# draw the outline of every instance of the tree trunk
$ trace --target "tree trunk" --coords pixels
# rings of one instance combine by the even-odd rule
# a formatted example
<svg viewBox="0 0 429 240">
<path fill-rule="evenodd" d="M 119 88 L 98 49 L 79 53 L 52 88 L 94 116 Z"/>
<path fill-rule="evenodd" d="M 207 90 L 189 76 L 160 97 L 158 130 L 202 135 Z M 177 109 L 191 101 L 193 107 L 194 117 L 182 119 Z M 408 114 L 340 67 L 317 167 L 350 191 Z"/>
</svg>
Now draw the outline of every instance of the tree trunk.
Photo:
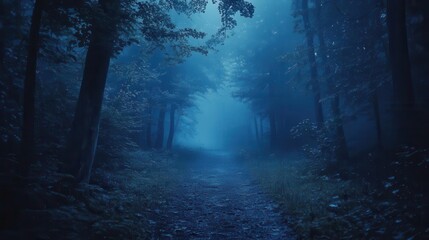
<svg viewBox="0 0 429 240">
<path fill-rule="evenodd" d="M 278 150 L 277 149 L 278 145 L 277 144 L 277 135 L 276 116 L 276 109 L 275 104 L 276 106 L 275 88 L 273 80 L 271 79 L 269 83 L 269 91 L 270 105 L 269 114 L 270 134 L 270 146 L 272 151 Z"/>
<path fill-rule="evenodd" d="M 384 149 L 383 148 L 382 137 L 381 122 L 380 117 L 380 113 L 378 99 L 378 95 L 376 89 L 372 96 L 372 104 L 374 113 L 376 130 L 377 140 L 377 148 L 380 150 Z"/>
<path fill-rule="evenodd" d="M 260 142 L 260 136 L 258 127 L 257 116 L 255 116 L 254 119 L 254 126 L 255 132 L 256 142 L 259 146 Z"/>
<path fill-rule="evenodd" d="M 277 131 L 276 124 L 275 113 L 272 111 L 271 110 L 269 115 L 270 125 L 270 142 L 271 150 L 276 150 L 277 148 Z"/>
<path fill-rule="evenodd" d="M 259 127 L 261 135 L 261 147 L 264 147 L 265 142 L 264 129 L 264 118 L 261 116 L 259 119 Z"/>
<path fill-rule="evenodd" d="M 321 12 L 321 0 L 316 0 L 316 13 L 318 26 L 317 27 L 317 34 L 319 41 L 319 47 L 320 57 L 322 61 L 324 68 L 324 73 L 327 82 L 329 94 L 334 96 L 331 102 L 331 109 L 333 116 L 334 120 L 335 136 L 335 141 L 337 146 L 336 153 L 336 159 L 339 161 L 343 161 L 348 159 L 348 147 L 347 147 L 340 107 L 340 102 L 339 95 L 336 89 L 333 81 L 332 72 L 327 59 L 327 50 L 323 31 L 324 27 L 322 23 Z"/>
<path fill-rule="evenodd" d="M 88 183 L 89 181 L 96 150 L 99 131 L 100 118 L 106 80 L 108 72 L 110 61 L 113 51 L 114 41 L 116 29 L 115 28 L 116 23 L 110 21 L 115 18 L 119 8 L 119 0 L 100 0 L 99 4 L 105 15 L 103 19 L 100 19 L 94 23 L 85 63 L 83 78 L 71 131 L 67 148 L 67 159 L 68 169 L 75 177 L 76 183 Z"/>
<path fill-rule="evenodd" d="M 314 43 L 314 37 L 313 30 L 310 23 L 309 15 L 308 0 L 302 0 L 302 14 L 305 32 L 306 32 L 307 47 L 307 51 L 310 67 L 310 73 L 311 77 L 310 82 L 311 86 L 314 96 L 315 114 L 316 120 L 318 127 L 323 127 L 324 120 L 323 111 L 322 105 L 320 101 L 321 99 L 321 94 L 319 82 L 318 77 L 318 72 L 315 54 Z"/>
<path fill-rule="evenodd" d="M 3 73 L 4 75 L 4 70 L 5 50 L 5 39 L 6 35 L 5 30 L 5 24 L 6 26 L 5 20 L 6 16 L 5 15 L 5 7 L 4 0 L 0 0 L 0 77 L 2 82 L 4 78 Z"/>
<path fill-rule="evenodd" d="M 412 140 L 412 119 L 414 103 L 414 97 L 413 84 L 411 74 L 408 46 L 406 23 L 406 4 L 405 0 L 389 0 L 387 3 L 387 11 L 389 43 L 389 53 L 392 72 L 394 113 L 397 136 L 397 145 L 402 144 L 410 144 Z"/>
<path fill-rule="evenodd" d="M 46 118 L 46 114 L 47 110 L 44 99 L 44 91 L 43 81 L 39 81 L 36 85 L 37 89 L 36 100 L 37 104 L 36 105 L 38 112 L 36 115 L 35 124 L 35 139 L 48 139 L 49 134 L 49 130 L 47 127 L 47 123 L 45 122 Z"/>
<path fill-rule="evenodd" d="M 167 141 L 167 149 L 171 150 L 170 149 L 172 148 L 173 138 L 174 140 L 175 128 L 175 115 L 176 107 L 173 103 L 171 106 L 170 113 L 170 114 L 169 133 Z"/>
<path fill-rule="evenodd" d="M 2 91 L 8 92 L 9 88 L 5 78 L 6 78 L 4 70 L 5 70 L 4 66 L 5 58 L 5 35 L 6 37 L 5 28 L 5 10 L 4 0 L 0 0 L 0 85 L 3 89 Z M 7 104 L 4 104 L 0 106 L 0 123 L 2 126 L 6 126 L 7 122 L 5 119 L 6 117 L 6 112 L 7 106 L 4 106 Z M 3 140 L 0 140 L 0 153 L 5 153 L 7 150 L 7 142 Z M 1 97 L 0 96 L 0 101 L 5 102 L 3 98 L 7 98 L 7 96 Z M 1 169 L 1 165 L 0 167 L 0 171 L 2 171 L 5 169 Z"/>
<path fill-rule="evenodd" d="M 160 110 L 158 118 L 157 129 L 157 136 L 155 146 L 156 149 L 162 149 L 163 145 L 164 137 L 164 131 L 165 113 L 165 109 L 163 106 Z"/>
<path fill-rule="evenodd" d="M 146 144 L 149 149 L 152 147 L 152 110 L 150 107 L 148 110 L 149 114 L 148 119 L 146 125 Z"/>
<path fill-rule="evenodd" d="M 379 102 L 378 88 L 378 84 L 376 79 L 372 79 L 372 81 L 376 81 L 375 84 L 372 84 L 373 92 L 371 96 L 371 100 L 370 101 L 372 106 L 374 117 L 376 132 L 376 145 L 377 149 L 381 152 L 383 150 L 382 131 L 381 118 Z M 383 6 L 383 2 L 379 0 L 376 4 L 376 8 L 380 10 L 375 12 L 375 21 L 371 24 L 375 24 L 374 28 L 378 31 L 383 32 L 383 26 L 378 16 L 381 14 Z M 386 57 L 387 62 L 387 66 L 390 66 L 389 58 L 389 51 L 387 46 L 387 42 L 381 39 L 380 42 L 383 47 L 384 53 Z M 369 50 L 371 53 L 371 61 L 377 62 L 377 52 L 375 48 Z"/>
<path fill-rule="evenodd" d="M 284 110 L 287 108 L 280 103 L 276 106 L 276 120 L 277 140 L 277 146 L 278 150 L 284 150 L 284 149 L 286 146 L 286 140 L 287 132 L 285 126 L 285 120 L 286 118 Z M 280 99 L 277 100 L 280 101 Z"/>
<path fill-rule="evenodd" d="M 34 138 L 35 132 L 35 103 L 36 81 L 37 59 L 40 46 L 40 32 L 44 1 L 45 0 L 36 0 L 33 10 L 29 36 L 29 43 L 28 47 L 26 69 L 24 83 L 23 121 L 21 147 L 21 172 L 24 176 L 28 175 L 28 170 L 34 156 L 34 147 L 35 142 Z"/>
<path fill-rule="evenodd" d="M 334 97 L 334 99 L 331 104 L 334 118 L 334 122 L 336 138 L 337 147 L 335 151 L 336 156 L 337 160 L 344 162 L 348 160 L 349 159 L 349 155 L 343 125 L 343 121 L 341 116 L 340 107 L 340 99 L 337 93 Z"/>
</svg>

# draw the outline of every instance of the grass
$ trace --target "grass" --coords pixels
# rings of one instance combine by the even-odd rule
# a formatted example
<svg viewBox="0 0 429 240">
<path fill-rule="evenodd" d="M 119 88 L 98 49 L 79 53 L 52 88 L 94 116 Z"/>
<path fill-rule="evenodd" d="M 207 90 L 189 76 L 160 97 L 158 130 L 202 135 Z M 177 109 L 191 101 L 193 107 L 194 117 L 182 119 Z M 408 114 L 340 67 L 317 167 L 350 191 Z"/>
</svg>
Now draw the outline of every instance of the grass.
<svg viewBox="0 0 429 240">
<path fill-rule="evenodd" d="M 414 220 L 419 218 L 418 212 L 413 212 L 405 205 L 396 200 L 390 189 L 387 193 L 360 178 L 356 177 L 345 180 L 339 174 L 323 175 L 324 164 L 313 161 L 307 160 L 302 156 L 297 154 L 287 157 L 263 156 L 250 158 L 246 161 L 252 173 L 261 185 L 275 200 L 279 205 L 289 225 L 293 228 L 300 239 L 426 239 L 428 229 L 416 229 L 413 224 Z"/>
<path fill-rule="evenodd" d="M 7 224 L 0 225 L 0 239 L 125 239 L 152 239 L 154 223 L 158 213 L 156 209 L 160 208 L 173 190 L 177 174 L 171 166 L 175 156 L 166 153 L 134 151 L 122 155 L 116 159 L 103 159 L 94 170 L 91 180 L 91 184 L 70 188 L 71 179 L 69 175 L 59 174 L 49 165 L 54 159 L 33 166 L 34 180 L 28 187 L 23 187 L 11 185 L 8 189 L 9 194 L 7 199 L 0 198 L 0 203 L 17 211 L 4 211 L 10 215 Z"/>
<path fill-rule="evenodd" d="M 95 238 L 109 238 L 113 239 L 117 238 L 130 239 L 151 239 L 152 229 L 151 222 L 156 218 L 157 210 L 163 203 L 174 187 L 175 182 L 176 170 L 171 168 L 173 157 L 166 153 L 147 152 L 137 151 L 128 153 L 123 156 L 123 164 L 118 169 L 111 171 L 106 171 L 101 168 L 94 177 L 95 179 L 94 183 L 104 188 L 109 190 L 107 194 L 111 197 L 109 204 L 111 206 L 115 206 L 114 209 L 107 209 L 103 212 L 102 217 L 103 221 L 95 228 Z M 112 229 L 117 232 L 112 233 Z"/>
</svg>

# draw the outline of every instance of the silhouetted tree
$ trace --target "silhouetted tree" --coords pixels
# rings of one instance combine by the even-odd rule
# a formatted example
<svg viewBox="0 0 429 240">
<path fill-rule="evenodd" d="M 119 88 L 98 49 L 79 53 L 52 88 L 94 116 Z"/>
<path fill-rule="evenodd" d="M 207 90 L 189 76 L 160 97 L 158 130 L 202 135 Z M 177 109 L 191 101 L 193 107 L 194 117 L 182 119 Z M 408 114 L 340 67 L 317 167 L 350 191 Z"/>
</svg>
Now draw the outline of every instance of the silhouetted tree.
<svg viewBox="0 0 429 240">
<path fill-rule="evenodd" d="M 310 79 L 311 89 L 314 95 L 314 99 L 315 113 L 316 121 L 319 127 L 323 127 L 324 121 L 323 110 L 321 100 L 321 93 L 320 84 L 318 78 L 318 71 L 316 59 L 316 55 L 314 47 L 314 31 L 310 21 L 310 10 L 308 6 L 308 0 L 302 0 L 302 5 L 301 12 L 303 20 L 304 29 L 305 29 L 307 48 L 307 55 L 310 67 Z"/>
<path fill-rule="evenodd" d="M 34 150 L 35 122 L 35 103 L 36 81 L 37 60 L 40 44 L 40 31 L 42 18 L 42 14 L 44 10 L 45 0 L 36 0 L 33 10 L 31 21 L 27 59 L 27 63 L 26 67 L 24 85 L 23 119 L 21 151 L 21 170 L 23 175 L 27 175 L 29 164 L 32 162 Z"/>
<path fill-rule="evenodd" d="M 346 161 L 348 158 L 348 150 L 344 130 L 342 116 L 340 108 L 340 97 L 337 89 L 335 89 L 335 83 L 333 79 L 332 69 L 331 68 L 327 58 L 328 56 L 325 40 L 324 31 L 325 25 L 324 27 L 323 20 L 321 14 L 321 9 L 322 5 L 321 0 L 316 0 L 315 3 L 316 6 L 315 9 L 316 20 L 315 21 L 317 25 L 315 26 L 317 35 L 319 42 L 319 55 L 321 59 L 322 66 L 324 67 L 324 74 L 326 81 L 328 91 L 328 95 L 332 95 L 330 102 L 335 132 L 335 141 L 337 146 L 335 151 L 337 160 L 340 161 Z"/>
<path fill-rule="evenodd" d="M 396 129 L 398 135 L 397 144 L 410 144 L 412 140 L 413 131 L 411 127 L 414 113 L 412 112 L 414 105 L 414 93 L 409 56 L 406 17 L 406 0 L 392 0 L 387 2 L 387 8 L 388 29 L 389 39 L 389 54 L 392 73 L 392 77 L 394 101 L 394 106 Z"/>
<path fill-rule="evenodd" d="M 175 133 L 175 118 L 176 108 L 175 104 L 171 104 L 170 106 L 169 117 L 169 131 L 166 146 L 167 149 L 171 149 L 172 147 L 174 137 Z"/>
<path fill-rule="evenodd" d="M 161 107 L 158 114 L 157 128 L 156 137 L 155 147 L 156 149 L 160 149 L 163 147 L 164 139 L 165 120 L 166 111 L 165 107 Z"/>
</svg>

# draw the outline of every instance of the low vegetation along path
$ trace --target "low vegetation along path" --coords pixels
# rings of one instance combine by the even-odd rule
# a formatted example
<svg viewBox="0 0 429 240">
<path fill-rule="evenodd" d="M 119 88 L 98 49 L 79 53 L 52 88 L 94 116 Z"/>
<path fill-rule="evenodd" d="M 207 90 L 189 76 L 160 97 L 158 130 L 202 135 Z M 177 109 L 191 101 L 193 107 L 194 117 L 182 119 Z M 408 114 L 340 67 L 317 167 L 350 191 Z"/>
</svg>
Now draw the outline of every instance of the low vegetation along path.
<svg viewBox="0 0 429 240">
<path fill-rule="evenodd" d="M 177 184 L 177 188 L 174 193 L 159 210 L 158 219 L 152 223 L 156 229 L 153 238 L 162 239 L 293 239 L 292 235 L 282 219 L 276 205 L 272 202 L 250 178 L 238 161 L 229 154 L 217 152 L 207 152 L 194 159 L 181 164 L 181 168 L 186 169 L 183 177 Z"/>
</svg>

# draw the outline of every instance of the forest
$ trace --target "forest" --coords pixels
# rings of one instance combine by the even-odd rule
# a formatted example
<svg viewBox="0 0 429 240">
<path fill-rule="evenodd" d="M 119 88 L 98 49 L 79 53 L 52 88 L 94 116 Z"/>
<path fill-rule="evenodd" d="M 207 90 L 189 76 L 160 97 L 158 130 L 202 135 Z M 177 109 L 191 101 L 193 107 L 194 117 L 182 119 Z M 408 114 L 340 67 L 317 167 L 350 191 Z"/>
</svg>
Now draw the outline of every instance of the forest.
<svg viewBox="0 0 429 240">
<path fill-rule="evenodd" d="M 429 1 L 423 0 L 120 0 L 0 0 L 0 239 L 328 239 L 429 239 Z"/>
</svg>

